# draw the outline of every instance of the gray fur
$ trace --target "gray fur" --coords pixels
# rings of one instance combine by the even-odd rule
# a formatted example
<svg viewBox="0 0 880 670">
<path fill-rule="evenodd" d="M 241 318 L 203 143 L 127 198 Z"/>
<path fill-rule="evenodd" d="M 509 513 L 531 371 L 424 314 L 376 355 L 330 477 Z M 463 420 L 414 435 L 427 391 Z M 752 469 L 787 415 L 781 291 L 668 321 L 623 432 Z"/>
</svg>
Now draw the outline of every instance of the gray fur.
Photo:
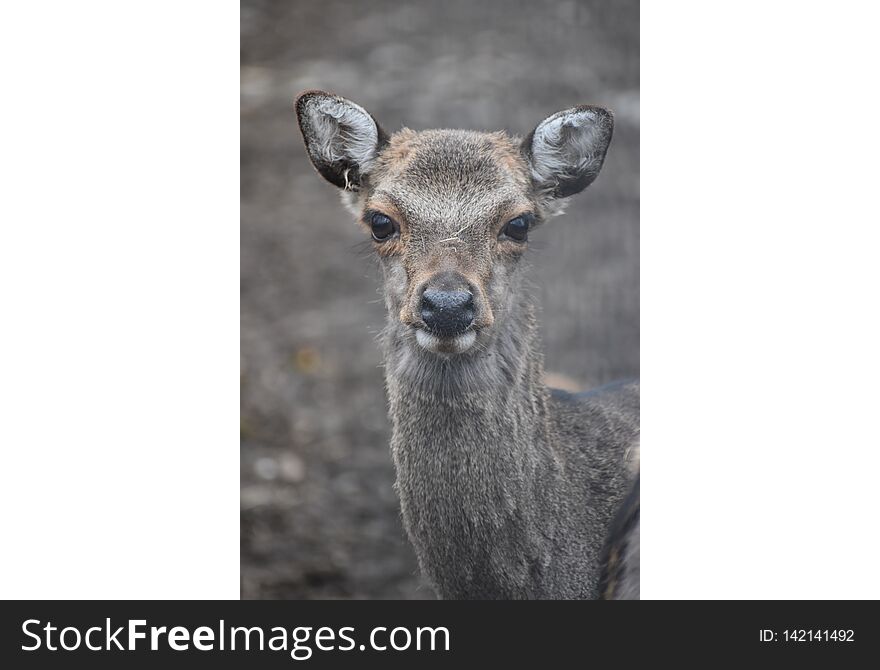
<svg viewBox="0 0 880 670">
<path fill-rule="evenodd" d="M 640 600 L 640 487 L 638 477 L 632 489 L 622 504 L 611 527 L 601 563 L 602 574 L 600 582 L 600 597 L 609 600 Z"/>
<path fill-rule="evenodd" d="M 306 145 L 313 163 L 325 178 L 346 190 L 357 190 L 360 186 L 360 177 L 368 172 L 377 155 L 383 133 L 372 117 L 360 106 L 343 98 L 318 92 L 306 92 L 297 99 L 296 109 L 301 129 L 307 139 Z"/>
<path fill-rule="evenodd" d="M 601 169 L 613 133 L 613 117 L 606 109 L 590 106 L 581 106 L 554 114 L 539 124 L 524 146 L 529 153 L 533 180 L 544 189 L 558 197 L 567 197 L 581 191 L 597 177 Z"/>
<path fill-rule="evenodd" d="M 538 226 L 557 211 L 558 198 L 574 193 L 573 173 L 585 187 L 602 163 L 595 155 L 603 137 L 610 141 L 610 124 L 603 134 L 557 133 L 552 124 L 540 136 L 539 145 L 500 133 L 439 130 L 416 132 L 404 129 L 376 146 L 376 158 L 357 165 L 361 187 L 349 204 L 361 217 L 378 210 L 398 221 L 400 237 L 374 244 L 383 270 L 388 320 L 382 339 L 392 430 L 392 449 L 404 523 L 425 574 L 442 598 L 595 598 L 598 594 L 600 554 L 613 516 L 633 478 L 626 465 L 628 448 L 638 441 L 639 392 L 637 382 L 618 384 L 579 396 L 549 390 L 543 382 L 544 370 L 534 306 L 524 289 L 527 244 L 516 244 L 499 235 L 507 219 L 528 212 Z M 476 303 L 473 344 L 433 352 L 417 341 L 418 301 L 426 285 L 451 272 L 470 285 Z M 556 155 L 571 159 L 553 177 L 547 152 L 552 143 Z M 313 121 L 302 130 L 311 158 L 315 158 Z M 339 100 L 336 96 L 310 91 L 307 96 Z M 567 187 L 547 189 L 548 178 Z M 330 140 L 348 142 L 348 134 Z"/>
</svg>

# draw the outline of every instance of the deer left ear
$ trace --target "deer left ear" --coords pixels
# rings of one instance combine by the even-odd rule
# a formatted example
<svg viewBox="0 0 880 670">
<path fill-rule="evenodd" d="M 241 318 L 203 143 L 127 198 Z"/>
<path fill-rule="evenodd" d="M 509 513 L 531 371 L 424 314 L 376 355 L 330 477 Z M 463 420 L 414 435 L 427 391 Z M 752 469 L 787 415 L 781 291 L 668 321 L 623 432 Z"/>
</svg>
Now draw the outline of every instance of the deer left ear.
<svg viewBox="0 0 880 670">
<path fill-rule="evenodd" d="M 323 91 L 314 90 L 304 92 L 297 97 L 295 107 L 299 124 L 310 159 L 317 171 L 326 179 L 335 185 L 346 190 L 355 191 L 359 189 L 388 137 L 369 113 L 357 104 L 339 96 Z"/>
<path fill-rule="evenodd" d="M 543 121 L 523 140 L 522 150 L 529 162 L 533 181 L 537 189 L 552 198 L 564 198 L 580 192 L 590 184 L 599 173 L 612 137 L 614 121 L 612 113 L 604 108 L 592 106 L 581 106 L 558 112 Z"/>
</svg>

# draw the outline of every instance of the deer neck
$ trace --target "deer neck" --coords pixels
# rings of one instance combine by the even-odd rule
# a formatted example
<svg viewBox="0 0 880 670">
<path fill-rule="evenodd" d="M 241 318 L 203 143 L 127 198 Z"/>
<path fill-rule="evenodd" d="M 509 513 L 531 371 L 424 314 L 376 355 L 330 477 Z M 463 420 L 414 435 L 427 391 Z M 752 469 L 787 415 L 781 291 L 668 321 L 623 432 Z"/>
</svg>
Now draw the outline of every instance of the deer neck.
<svg viewBox="0 0 880 670">
<path fill-rule="evenodd" d="M 539 545 L 542 532 L 532 532 L 545 521 L 534 517 L 547 506 L 536 504 L 535 497 L 547 494 L 538 483 L 550 481 L 554 467 L 547 422 L 548 393 L 543 381 L 543 363 L 533 308 L 527 303 L 506 318 L 484 350 L 447 359 L 417 349 L 404 333 L 391 329 L 386 337 L 386 379 L 393 431 L 392 452 L 397 470 L 397 485 L 405 524 L 425 572 L 445 595 L 498 596 L 521 591 L 527 576 L 513 574 L 532 562 L 541 560 L 547 549 Z M 499 575 L 511 577 L 517 584 L 494 583 Z"/>
</svg>

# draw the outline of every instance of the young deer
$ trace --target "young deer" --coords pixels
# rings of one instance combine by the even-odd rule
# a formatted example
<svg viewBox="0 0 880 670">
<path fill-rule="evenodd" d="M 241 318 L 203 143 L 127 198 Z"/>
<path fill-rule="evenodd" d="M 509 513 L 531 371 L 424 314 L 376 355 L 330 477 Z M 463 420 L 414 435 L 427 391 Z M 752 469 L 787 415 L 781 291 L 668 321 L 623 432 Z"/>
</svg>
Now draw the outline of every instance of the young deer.
<svg viewBox="0 0 880 670">
<path fill-rule="evenodd" d="M 627 459 L 628 446 L 637 443 L 639 428 L 638 382 L 614 384 L 581 396 L 546 388 L 534 306 L 521 283 L 528 236 L 597 177 L 612 135 L 613 119 L 607 110 L 586 105 L 550 115 L 522 141 L 504 134 L 446 130 L 385 132 L 359 105 L 324 91 L 305 91 L 294 104 L 308 153 L 319 174 L 343 190 L 343 199 L 372 240 L 383 271 L 388 317 L 383 339 L 386 383 L 393 433 L 391 445 L 404 524 L 425 574 L 442 598 L 596 598 L 602 548 L 611 520 L 633 479 Z"/>
</svg>

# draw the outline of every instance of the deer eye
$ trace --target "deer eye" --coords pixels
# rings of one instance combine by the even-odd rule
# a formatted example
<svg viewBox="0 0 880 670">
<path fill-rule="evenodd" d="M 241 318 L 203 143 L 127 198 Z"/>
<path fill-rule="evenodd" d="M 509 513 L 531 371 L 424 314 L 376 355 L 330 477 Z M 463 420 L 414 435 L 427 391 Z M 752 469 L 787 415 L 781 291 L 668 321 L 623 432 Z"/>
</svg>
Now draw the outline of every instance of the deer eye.
<svg viewBox="0 0 880 670">
<path fill-rule="evenodd" d="M 518 216 L 507 223 L 501 231 L 501 236 L 517 242 L 526 242 L 529 228 L 529 222 L 527 218 L 523 216 Z"/>
<path fill-rule="evenodd" d="M 370 219 L 371 232 L 373 239 L 379 242 L 385 241 L 394 235 L 397 231 L 396 223 L 389 217 L 380 213 L 373 213 Z"/>
</svg>

